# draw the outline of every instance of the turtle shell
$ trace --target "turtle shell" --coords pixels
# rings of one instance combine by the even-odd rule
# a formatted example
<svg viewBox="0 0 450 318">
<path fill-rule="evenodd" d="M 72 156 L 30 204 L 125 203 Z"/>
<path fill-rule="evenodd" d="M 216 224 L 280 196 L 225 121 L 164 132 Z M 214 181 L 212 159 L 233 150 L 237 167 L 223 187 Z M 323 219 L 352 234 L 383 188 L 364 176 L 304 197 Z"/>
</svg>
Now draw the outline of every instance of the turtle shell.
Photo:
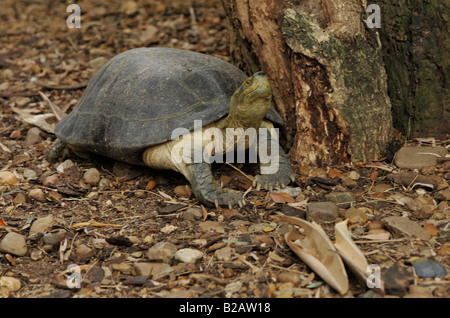
<svg viewBox="0 0 450 318">
<path fill-rule="evenodd" d="M 137 48 L 122 53 L 114 57 L 98 70 L 89 83 L 80 101 L 73 111 L 56 125 L 55 134 L 61 141 L 76 147 L 121 161 L 142 164 L 141 153 L 150 146 L 159 144 L 171 139 L 172 130 L 178 128 L 194 129 L 194 120 L 202 120 L 202 125 L 206 125 L 228 115 L 230 98 L 248 76 L 233 65 L 222 60 L 208 55 L 185 50 L 166 48 Z M 282 119 L 272 107 L 266 117 L 282 126 Z"/>
</svg>

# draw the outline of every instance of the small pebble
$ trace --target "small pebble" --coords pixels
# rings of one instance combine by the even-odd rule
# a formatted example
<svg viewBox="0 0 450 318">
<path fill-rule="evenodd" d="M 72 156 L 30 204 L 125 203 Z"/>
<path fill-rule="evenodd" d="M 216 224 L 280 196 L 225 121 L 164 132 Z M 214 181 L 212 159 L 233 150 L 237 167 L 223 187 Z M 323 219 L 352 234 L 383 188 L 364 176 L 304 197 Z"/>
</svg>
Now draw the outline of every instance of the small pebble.
<svg viewBox="0 0 450 318">
<path fill-rule="evenodd" d="M 413 266 L 417 275 L 420 277 L 425 278 L 443 277 L 447 274 L 446 270 L 444 266 L 434 261 L 428 260 L 427 261 L 416 263 Z"/>
<path fill-rule="evenodd" d="M 90 256 L 93 250 L 93 249 L 89 247 L 84 244 L 82 244 L 76 248 L 75 252 L 79 258 L 84 259 Z"/>
<path fill-rule="evenodd" d="M 54 219 L 52 215 L 48 215 L 48 216 L 35 220 L 31 226 L 29 231 L 30 235 L 32 235 L 38 233 L 46 233 L 49 228 L 54 224 Z"/>
<path fill-rule="evenodd" d="M 14 204 L 21 204 L 26 203 L 26 198 L 25 194 L 21 193 L 18 193 L 15 197 L 13 201 Z"/>
<path fill-rule="evenodd" d="M 28 194 L 29 198 L 35 200 L 43 202 L 46 201 L 44 193 L 42 189 L 36 188 L 38 189 L 31 189 Z"/>
<path fill-rule="evenodd" d="M 60 243 L 60 239 L 56 236 L 52 234 L 44 234 L 43 238 L 42 239 L 44 244 L 47 245 L 52 245 L 52 246 Z"/>
<path fill-rule="evenodd" d="M 283 272 L 278 275 L 278 280 L 283 283 L 287 283 L 289 282 L 294 284 L 295 285 L 299 284 L 301 281 L 300 275 L 296 273 L 292 272 Z"/>
<path fill-rule="evenodd" d="M 384 227 L 382 222 L 378 220 L 375 220 L 368 223 L 367 227 L 369 230 L 382 229 Z"/>
<path fill-rule="evenodd" d="M 17 183 L 18 180 L 14 173 L 13 173 L 9 171 L 0 171 L 0 185 L 3 184 L 8 185 L 12 185 L 16 183 Z"/>
<path fill-rule="evenodd" d="M 174 193 L 181 197 L 186 198 L 190 198 L 192 194 L 192 192 L 189 186 L 187 185 L 182 185 L 175 187 L 174 192 Z"/>
<path fill-rule="evenodd" d="M 308 203 L 306 210 L 307 218 L 317 221 L 323 221 L 328 222 L 333 221 L 339 216 L 339 212 L 337 207 L 335 203 L 327 201 L 322 202 L 312 202 Z"/>
<path fill-rule="evenodd" d="M 202 231 L 203 232 L 210 232 L 225 233 L 225 229 L 224 228 L 220 222 L 212 221 L 204 221 L 206 222 L 202 222 L 198 225 Z"/>
<path fill-rule="evenodd" d="M 41 131 L 40 129 L 36 127 L 33 127 L 29 129 L 25 138 L 25 146 L 29 146 L 34 145 L 40 143 L 43 139 L 41 136 Z"/>
<path fill-rule="evenodd" d="M 232 252 L 231 247 L 227 246 L 220 249 L 216 250 L 214 254 L 219 261 L 229 261 L 231 260 Z"/>
<path fill-rule="evenodd" d="M 98 184 L 99 188 L 108 188 L 110 186 L 110 182 L 109 180 L 105 178 L 101 178 Z"/>
<path fill-rule="evenodd" d="M 393 187 L 392 185 L 381 183 L 379 183 L 375 185 L 372 190 L 376 193 L 383 193 L 388 191 L 392 189 Z"/>
<path fill-rule="evenodd" d="M 353 194 L 349 192 L 345 192 L 335 191 L 330 193 L 327 197 L 328 200 L 334 203 L 340 207 L 347 208 L 345 207 L 350 207 L 351 203 L 356 201 L 356 200 Z"/>
<path fill-rule="evenodd" d="M 174 258 L 184 263 L 192 263 L 198 260 L 203 257 L 203 252 L 200 251 L 195 249 L 187 248 L 186 248 L 178 250 L 174 255 Z"/>
<path fill-rule="evenodd" d="M 35 170 L 31 169 L 24 169 L 23 174 L 23 175 L 26 180 L 35 179 L 37 178 L 37 174 Z"/>
<path fill-rule="evenodd" d="M 167 275 L 168 274 L 173 271 L 173 270 L 169 264 L 165 263 L 151 262 L 153 263 L 146 262 L 142 262 L 144 263 L 135 263 L 133 266 L 132 273 L 136 276 L 149 276 L 153 278 L 154 279 L 158 279 Z"/>
<path fill-rule="evenodd" d="M 69 159 L 66 160 L 60 164 L 58 166 L 56 170 L 61 173 L 64 173 L 64 170 L 69 169 L 75 164 Z"/>
<path fill-rule="evenodd" d="M 0 278 L 0 298 L 5 298 L 9 297 L 12 292 L 18 291 L 21 287 L 21 283 L 19 279 L 13 277 L 3 276 L 1 277 Z"/>
<path fill-rule="evenodd" d="M 350 224 L 354 224 L 363 223 L 367 222 L 368 218 L 368 217 L 364 209 L 352 207 L 345 211 L 345 218 L 348 219 Z"/>
<path fill-rule="evenodd" d="M 43 181 L 43 185 L 47 187 L 51 187 L 56 186 L 59 182 L 60 180 L 58 175 L 56 174 L 51 174 L 53 175 L 46 176 Z"/>
<path fill-rule="evenodd" d="M 150 248 L 147 252 L 147 256 L 150 260 L 155 261 L 161 261 L 167 263 L 169 263 L 172 257 L 177 250 L 177 248 L 174 244 L 167 242 L 158 242 Z"/>
<path fill-rule="evenodd" d="M 411 236 L 424 240 L 429 240 L 431 237 L 431 235 L 417 223 L 405 217 L 390 216 L 392 217 L 387 217 L 382 220 L 386 227 L 393 231 L 404 235 Z"/>
<path fill-rule="evenodd" d="M 99 171 L 95 168 L 92 168 L 88 169 L 84 172 L 83 177 L 84 182 L 93 186 L 97 185 L 99 183 L 100 179 L 100 175 Z"/>
<path fill-rule="evenodd" d="M 0 251 L 4 253 L 12 254 L 18 256 L 22 256 L 26 255 L 27 251 L 27 247 L 25 238 L 21 235 L 17 233 L 13 232 L 9 232 L 9 233 L 5 235 L 0 243 Z"/>
</svg>

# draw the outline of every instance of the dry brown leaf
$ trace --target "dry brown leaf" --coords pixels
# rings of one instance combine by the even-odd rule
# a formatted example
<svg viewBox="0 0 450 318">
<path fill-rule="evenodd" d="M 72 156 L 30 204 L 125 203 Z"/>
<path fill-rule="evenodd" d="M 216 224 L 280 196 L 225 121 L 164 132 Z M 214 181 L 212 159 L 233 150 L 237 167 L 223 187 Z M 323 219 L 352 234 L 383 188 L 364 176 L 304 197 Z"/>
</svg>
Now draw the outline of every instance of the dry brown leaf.
<svg viewBox="0 0 450 318">
<path fill-rule="evenodd" d="M 206 221 L 207 217 L 208 213 L 207 215 L 207 211 L 206 209 L 202 204 L 201 207 L 203 217 L 203 221 Z"/>
<path fill-rule="evenodd" d="M 290 195 L 286 193 L 282 192 L 280 193 L 271 193 L 269 194 L 272 199 L 275 203 L 294 203 L 295 201 L 295 199 Z"/>
<path fill-rule="evenodd" d="M 335 225 L 335 234 L 336 240 L 334 244 L 339 254 L 347 265 L 354 273 L 359 279 L 365 282 L 367 278 L 367 274 L 366 271 L 369 265 L 364 255 L 360 249 L 356 245 L 352 240 L 350 236 L 350 233 L 347 228 L 348 218 L 347 220 L 340 222 Z"/>
<path fill-rule="evenodd" d="M 34 115 L 22 110 L 17 108 L 13 106 L 9 106 L 13 111 L 19 115 L 19 119 L 25 122 L 26 123 L 36 126 L 50 133 L 54 133 L 54 129 L 55 125 L 56 124 L 48 122 L 47 120 L 56 116 L 52 114 L 46 114 Z"/>
<path fill-rule="evenodd" d="M 0 226 L 8 226 L 4 220 L 0 217 Z"/>
<path fill-rule="evenodd" d="M 309 222 L 298 218 L 285 216 L 277 216 L 278 220 L 302 227 L 306 233 L 304 238 L 293 241 L 293 236 L 295 236 L 295 232 L 291 231 L 285 235 L 285 239 L 290 248 L 317 274 L 332 287 L 342 295 L 346 294 L 349 288 L 349 284 L 347 274 L 344 265 L 335 248 L 321 227 L 316 222 Z"/>
<path fill-rule="evenodd" d="M 40 96 L 42 97 L 49 107 L 56 117 L 59 122 L 63 118 L 68 115 L 62 111 L 59 107 L 52 102 L 51 101 L 45 94 L 40 91 L 39 92 Z"/>
</svg>

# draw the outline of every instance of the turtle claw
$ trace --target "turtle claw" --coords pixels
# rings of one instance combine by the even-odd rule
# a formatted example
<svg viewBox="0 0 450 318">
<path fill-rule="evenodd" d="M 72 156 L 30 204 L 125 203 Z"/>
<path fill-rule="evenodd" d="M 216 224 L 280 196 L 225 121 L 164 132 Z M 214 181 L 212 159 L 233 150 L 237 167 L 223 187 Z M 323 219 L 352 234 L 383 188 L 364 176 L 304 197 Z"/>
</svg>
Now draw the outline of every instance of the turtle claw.
<svg viewBox="0 0 450 318">
<path fill-rule="evenodd" d="M 270 192 L 272 192 L 276 189 L 282 189 L 286 187 L 291 181 L 295 180 L 295 175 L 279 174 L 265 174 L 256 176 L 253 182 L 253 186 L 256 186 L 257 191 L 260 191 L 261 188 Z"/>
</svg>

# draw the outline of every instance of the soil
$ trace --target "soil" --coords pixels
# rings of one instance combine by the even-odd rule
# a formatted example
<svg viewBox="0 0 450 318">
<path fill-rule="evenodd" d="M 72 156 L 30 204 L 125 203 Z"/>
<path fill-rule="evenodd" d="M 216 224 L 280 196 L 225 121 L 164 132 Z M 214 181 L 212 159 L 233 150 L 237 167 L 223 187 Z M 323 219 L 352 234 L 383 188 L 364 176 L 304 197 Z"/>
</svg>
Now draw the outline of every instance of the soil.
<svg viewBox="0 0 450 318">
<path fill-rule="evenodd" d="M 18 298 L 71 297 L 146 298 L 179 297 L 239 298 L 312 297 L 449 297 L 449 221 L 448 197 L 450 166 L 445 160 L 417 172 L 435 182 L 434 187 L 406 184 L 387 178 L 390 173 L 404 171 L 393 165 L 391 157 L 379 162 L 331 167 L 294 167 L 298 178 L 291 186 L 297 194 L 276 195 L 253 189 L 251 179 L 259 171 L 253 166 L 214 165 L 214 175 L 228 190 L 246 192 L 247 205 L 241 208 L 207 208 L 197 202 L 184 178 L 176 173 L 121 164 L 105 158 L 69 158 L 74 164 L 65 170 L 46 160 L 46 153 L 56 138 L 51 132 L 56 119 L 49 105 L 53 104 L 66 113 L 70 112 L 79 100 L 89 79 L 106 60 L 128 49 L 145 46 L 175 47 L 210 54 L 230 62 L 226 17 L 218 0 L 170 1 L 145 0 L 139 1 L 76 1 L 81 9 L 81 28 L 67 28 L 66 21 L 70 14 L 65 3 L 57 1 L 22 1 L 6 0 L 2 2 L 0 36 L 0 171 L 13 173 L 18 182 L 0 184 L 0 241 L 11 231 L 26 238 L 26 253 L 22 256 L 0 252 L 0 278 L 9 277 L 20 283 L 19 287 L 10 291 L 4 285 L 0 296 Z M 338 204 L 338 219 L 319 223 L 332 242 L 335 238 L 334 224 L 350 215 L 345 213 L 352 208 L 363 208 L 362 219 L 352 218 L 348 227 L 353 239 L 370 264 L 376 264 L 381 268 L 385 285 L 384 294 L 363 284 L 347 269 L 350 285 L 349 291 L 342 295 L 323 280 L 290 249 L 285 238 L 290 226 L 276 218 L 280 214 L 306 219 L 308 202 L 329 201 L 329 194 L 338 192 L 351 193 L 355 199 L 351 204 Z M 203 252 L 198 260 L 187 263 L 176 257 L 149 257 L 148 250 L 160 242 L 171 243 L 177 251 L 188 248 Z M 412 266 L 419 259 L 433 260 L 446 268 L 446 275 L 436 278 L 419 277 Z M 419 238 L 383 221 L 392 216 L 403 217 L 419 225 L 427 234 Z M 430 198 L 428 209 L 413 209 L 399 202 L 398 194 L 415 200 Z M 52 215 L 51 223 L 39 233 L 30 232 L 35 221 Z M 69 268 L 73 263 L 83 279 L 78 287 L 67 284 L 77 272 Z M 86 170 L 94 168 L 94 180 L 85 177 Z M 369 237 L 369 231 L 377 228 L 382 236 Z M 430 139 L 447 148 L 449 142 Z M 426 143 L 427 139 L 410 143 Z"/>
</svg>

